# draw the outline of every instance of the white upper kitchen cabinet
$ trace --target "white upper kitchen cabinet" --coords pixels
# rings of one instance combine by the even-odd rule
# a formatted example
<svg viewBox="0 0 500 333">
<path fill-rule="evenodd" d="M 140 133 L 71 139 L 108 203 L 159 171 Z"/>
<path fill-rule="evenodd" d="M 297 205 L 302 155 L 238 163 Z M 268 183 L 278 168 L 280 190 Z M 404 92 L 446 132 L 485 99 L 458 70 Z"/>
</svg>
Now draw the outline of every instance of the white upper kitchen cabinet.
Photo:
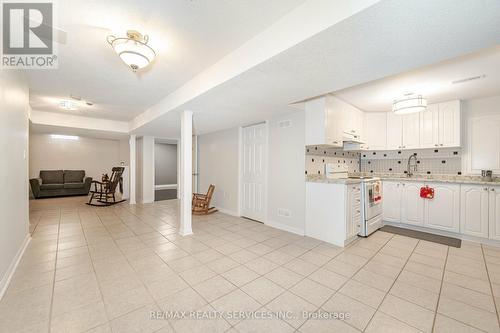
<svg viewBox="0 0 500 333">
<path fill-rule="evenodd" d="M 439 103 L 439 122 L 438 126 L 439 130 L 439 143 L 438 141 L 440 147 L 459 147 L 461 144 L 461 102 L 458 100 L 443 103 Z"/>
<path fill-rule="evenodd" d="M 416 149 L 420 148 L 420 113 L 414 113 L 413 114 L 409 114 L 402 116 L 402 149 Z"/>
<path fill-rule="evenodd" d="M 367 112 L 363 115 L 365 116 L 364 123 L 364 131 L 363 140 L 365 143 L 363 148 L 367 150 L 387 150 L 387 112 Z"/>
<path fill-rule="evenodd" d="M 460 184 L 436 183 L 427 183 L 429 187 L 434 188 L 434 199 L 424 199 L 424 226 L 431 228 L 454 232 L 458 233 L 460 230 L 460 225 L 459 221 L 460 215 Z"/>
<path fill-rule="evenodd" d="M 315 99 L 305 102 L 305 140 L 306 146 L 315 145 L 328 145 L 340 147 L 342 146 L 342 128 L 341 124 L 342 120 L 342 110 L 337 108 L 332 108 L 332 100 L 328 96 Z"/>
<path fill-rule="evenodd" d="M 383 198 L 383 220 L 391 222 L 401 222 L 401 212 L 402 190 L 402 185 L 398 182 L 387 181 L 383 181 L 383 190 L 382 194 Z"/>
<path fill-rule="evenodd" d="M 402 149 L 402 117 L 391 112 L 387 112 L 387 150 L 393 150 Z"/>
<path fill-rule="evenodd" d="M 488 238 L 489 234 L 488 232 L 489 210 L 489 189 L 487 186 L 477 185 L 462 185 L 461 188 L 460 223 L 460 232 L 463 234 L 479 237 Z"/>
<path fill-rule="evenodd" d="M 338 107 L 342 109 L 342 114 L 343 120 L 342 124 L 344 133 L 355 136 L 360 140 L 363 134 L 364 115 L 362 111 L 349 104 L 335 98 L 333 98 L 334 105 L 338 105 Z"/>
<path fill-rule="evenodd" d="M 461 102 L 457 100 L 447 102 L 428 105 L 426 111 L 420 113 L 420 148 L 426 148 L 449 147 L 461 147 Z"/>
<path fill-rule="evenodd" d="M 401 223 L 409 224 L 412 225 L 423 226 L 424 222 L 424 200 L 420 196 L 420 188 L 425 185 L 423 183 L 409 182 L 401 182 L 402 190 L 401 217 Z"/>
<path fill-rule="evenodd" d="M 489 238 L 491 239 L 500 240 L 500 186 L 493 186 L 489 188 Z"/>
<path fill-rule="evenodd" d="M 420 113 L 420 144 L 421 148 L 432 148 L 439 147 L 439 105 L 437 104 L 428 105 L 426 110 Z"/>
<path fill-rule="evenodd" d="M 491 170 L 495 173 L 500 173 L 500 116 L 496 115 L 488 116 L 471 118 L 468 123 L 468 132 L 467 147 L 468 153 L 465 154 L 467 161 L 467 172 L 474 174 L 480 174 L 482 170 Z"/>
<path fill-rule="evenodd" d="M 306 142 L 306 146 L 315 145 L 327 145 L 331 146 L 342 147 L 344 140 L 355 139 L 360 140 L 363 130 L 363 112 L 351 105 L 331 95 L 318 98 L 305 102 Z"/>
</svg>

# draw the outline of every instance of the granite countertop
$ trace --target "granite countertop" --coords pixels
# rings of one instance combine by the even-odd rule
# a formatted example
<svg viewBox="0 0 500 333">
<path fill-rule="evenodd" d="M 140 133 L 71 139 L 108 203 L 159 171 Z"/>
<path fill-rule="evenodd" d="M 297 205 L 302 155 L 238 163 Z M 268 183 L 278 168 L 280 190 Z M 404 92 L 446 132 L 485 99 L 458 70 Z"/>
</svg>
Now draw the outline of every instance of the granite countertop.
<svg viewBox="0 0 500 333">
<path fill-rule="evenodd" d="M 404 181 L 427 182 L 441 182 L 448 183 L 471 184 L 487 185 L 496 186 L 500 186 L 500 177 L 495 177 L 490 181 L 483 180 L 481 176 L 443 175 L 427 175 L 417 174 L 411 177 L 407 177 L 406 174 L 390 174 L 376 173 L 372 174 L 364 173 L 356 173 L 349 176 L 371 176 L 380 178 L 381 180 L 392 181 Z M 358 179 L 348 179 L 344 178 L 340 179 L 329 179 L 322 175 L 306 175 L 306 181 L 309 182 L 339 184 L 356 184 L 361 183 L 362 180 Z"/>
<path fill-rule="evenodd" d="M 330 179 L 326 177 L 323 175 L 307 175 L 306 178 L 306 182 L 324 183 L 337 184 L 357 184 L 361 183 L 361 179 L 350 179 L 346 178 L 336 179 Z"/>
<path fill-rule="evenodd" d="M 372 174 L 372 176 L 381 178 L 382 180 L 393 181 L 401 181 L 403 180 L 408 181 L 431 182 L 457 183 L 466 184 L 476 184 L 497 186 L 498 184 L 500 187 L 500 177 L 493 177 L 491 181 L 484 180 L 479 176 L 450 175 L 432 175 L 416 174 L 410 177 L 407 177 L 406 174 L 391 174 L 375 173 L 377 174 Z M 369 174 L 363 173 L 358 175 L 362 175 L 366 176 Z"/>
</svg>

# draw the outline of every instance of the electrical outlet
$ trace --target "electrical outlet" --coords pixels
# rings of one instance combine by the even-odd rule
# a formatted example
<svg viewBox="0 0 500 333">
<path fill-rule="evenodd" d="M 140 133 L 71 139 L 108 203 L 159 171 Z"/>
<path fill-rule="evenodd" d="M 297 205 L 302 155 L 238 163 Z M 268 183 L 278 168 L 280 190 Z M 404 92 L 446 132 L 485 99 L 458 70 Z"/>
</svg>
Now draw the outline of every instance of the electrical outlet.
<svg viewBox="0 0 500 333">
<path fill-rule="evenodd" d="M 291 217 L 292 215 L 290 210 L 282 208 L 278 208 L 278 216 L 285 217 Z"/>
</svg>

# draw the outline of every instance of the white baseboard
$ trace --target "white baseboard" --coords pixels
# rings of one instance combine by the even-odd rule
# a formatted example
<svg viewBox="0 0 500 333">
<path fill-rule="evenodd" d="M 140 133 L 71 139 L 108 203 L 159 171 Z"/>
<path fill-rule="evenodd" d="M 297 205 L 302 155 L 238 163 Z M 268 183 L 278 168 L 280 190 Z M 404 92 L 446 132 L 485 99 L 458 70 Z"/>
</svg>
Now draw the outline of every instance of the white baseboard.
<svg viewBox="0 0 500 333">
<path fill-rule="evenodd" d="M 302 236 L 306 235 L 305 234 L 305 232 L 303 229 L 292 227 L 282 223 L 273 221 L 268 221 L 264 224 L 274 228 L 289 232 Z"/>
<path fill-rule="evenodd" d="M 218 211 L 224 214 L 231 215 L 231 216 L 240 217 L 240 215 L 238 213 L 231 210 L 228 210 L 223 208 L 217 207 L 215 207 Z"/>
<path fill-rule="evenodd" d="M 13 259 L 4 276 L 0 282 L 0 300 L 2 299 L 6 291 L 20 261 L 25 251 L 31 240 L 31 235 L 28 233 L 16 255 Z"/>
</svg>

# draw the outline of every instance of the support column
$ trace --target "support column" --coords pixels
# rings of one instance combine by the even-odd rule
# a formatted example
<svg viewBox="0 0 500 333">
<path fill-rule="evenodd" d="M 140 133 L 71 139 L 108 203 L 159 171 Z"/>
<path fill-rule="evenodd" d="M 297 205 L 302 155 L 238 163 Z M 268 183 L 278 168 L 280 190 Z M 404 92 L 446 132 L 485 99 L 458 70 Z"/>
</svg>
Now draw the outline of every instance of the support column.
<svg viewBox="0 0 500 333">
<path fill-rule="evenodd" d="M 130 195 L 129 204 L 136 204 L 136 135 L 130 135 L 129 144 L 129 179 L 130 185 L 129 183 Z"/>
<path fill-rule="evenodd" d="M 180 210 L 180 223 L 179 234 L 184 236 L 192 234 L 192 215 L 191 211 L 192 189 L 192 137 L 193 115 L 192 111 L 183 111 L 181 114 L 181 129 L 180 152 L 180 185 L 181 189 Z"/>
</svg>

